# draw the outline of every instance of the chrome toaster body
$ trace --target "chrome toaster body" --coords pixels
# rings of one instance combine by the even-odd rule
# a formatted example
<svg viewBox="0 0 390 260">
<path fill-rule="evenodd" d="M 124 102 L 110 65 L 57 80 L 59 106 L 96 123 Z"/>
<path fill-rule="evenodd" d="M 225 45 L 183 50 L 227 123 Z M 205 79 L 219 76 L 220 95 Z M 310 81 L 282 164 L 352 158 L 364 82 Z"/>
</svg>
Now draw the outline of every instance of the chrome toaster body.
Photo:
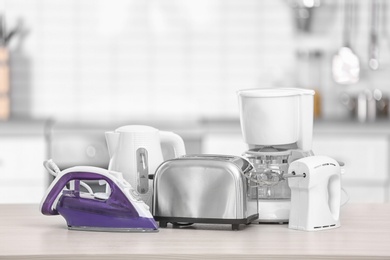
<svg viewBox="0 0 390 260">
<path fill-rule="evenodd" d="M 153 214 L 155 219 L 159 221 L 161 227 L 166 227 L 168 222 L 174 223 L 209 223 L 232 224 L 233 229 L 238 229 L 240 224 L 247 224 L 257 219 L 258 215 L 258 202 L 257 189 L 250 187 L 249 182 L 244 174 L 253 169 L 252 166 L 246 159 L 236 156 L 210 155 L 189 155 L 167 161 L 160 165 L 155 174 L 154 181 Z"/>
</svg>

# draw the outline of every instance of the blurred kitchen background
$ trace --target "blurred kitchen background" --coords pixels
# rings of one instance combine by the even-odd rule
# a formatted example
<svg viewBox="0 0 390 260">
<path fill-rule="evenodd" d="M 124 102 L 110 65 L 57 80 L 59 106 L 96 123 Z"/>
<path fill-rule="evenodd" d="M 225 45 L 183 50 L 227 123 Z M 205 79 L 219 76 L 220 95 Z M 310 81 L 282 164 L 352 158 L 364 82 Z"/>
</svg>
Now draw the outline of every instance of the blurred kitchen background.
<svg viewBox="0 0 390 260">
<path fill-rule="evenodd" d="M 42 165 L 44 159 L 53 158 L 61 168 L 83 164 L 107 167 L 108 158 L 103 132 L 125 124 L 145 124 L 180 134 L 184 139 L 188 153 L 209 153 L 240 154 L 247 149 L 241 138 L 236 91 L 240 89 L 257 88 L 298 87 L 316 90 L 315 124 L 313 149 L 316 154 L 326 154 L 346 163 L 344 183 L 352 202 L 388 202 L 390 198 L 390 124 L 388 113 L 390 75 L 389 2 L 383 0 L 114 0 L 0 0 L 1 35 L 0 54 L 1 77 L 0 92 L 0 203 L 24 203 L 39 202 L 50 180 Z M 345 43 L 346 35 L 360 63 L 360 80 L 355 84 L 340 84 L 335 82 L 332 75 L 332 61 L 334 56 Z M 374 57 L 376 63 L 369 65 Z"/>
</svg>

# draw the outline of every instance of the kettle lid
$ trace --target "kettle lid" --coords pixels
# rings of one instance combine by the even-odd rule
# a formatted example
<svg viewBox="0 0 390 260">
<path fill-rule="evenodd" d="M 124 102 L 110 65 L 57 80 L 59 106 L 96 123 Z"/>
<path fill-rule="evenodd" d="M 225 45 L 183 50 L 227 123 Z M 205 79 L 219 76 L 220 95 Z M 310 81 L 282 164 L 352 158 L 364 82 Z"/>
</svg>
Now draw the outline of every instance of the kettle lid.
<svg viewBox="0 0 390 260">
<path fill-rule="evenodd" d="M 158 131 L 157 129 L 149 126 L 143 125 L 125 125 L 127 126 L 122 126 L 116 129 L 115 131 L 118 132 L 151 132 L 149 133 Z"/>
</svg>

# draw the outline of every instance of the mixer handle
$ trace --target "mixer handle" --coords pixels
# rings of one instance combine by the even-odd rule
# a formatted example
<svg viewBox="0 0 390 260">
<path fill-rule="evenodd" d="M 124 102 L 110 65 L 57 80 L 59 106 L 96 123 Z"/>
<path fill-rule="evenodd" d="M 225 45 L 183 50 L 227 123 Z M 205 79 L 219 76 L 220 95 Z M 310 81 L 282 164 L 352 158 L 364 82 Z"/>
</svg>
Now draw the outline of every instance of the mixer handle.
<svg viewBox="0 0 390 260">
<path fill-rule="evenodd" d="M 329 204 L 329 208 L 334 219 L 339 219 L 340 211 L 341 191 L 340 175 L 333 175 L 329 180 Z"/>
</svg>

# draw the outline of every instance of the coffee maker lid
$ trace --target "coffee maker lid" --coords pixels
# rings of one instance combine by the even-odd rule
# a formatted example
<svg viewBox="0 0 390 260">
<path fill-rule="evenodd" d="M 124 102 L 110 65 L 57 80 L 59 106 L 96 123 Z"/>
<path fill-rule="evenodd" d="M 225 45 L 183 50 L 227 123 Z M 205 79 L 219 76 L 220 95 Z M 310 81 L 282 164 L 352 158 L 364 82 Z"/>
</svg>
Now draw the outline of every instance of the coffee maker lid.
<svg viewBox="0 0 390 260">
<path fill-rule="evenodd" d="M 307 95 L 314 95 L 315 91 L 310 89 L 292 88 L 267 88 L 263 89 L 257 88 L 255 89 L 251 89 L 241 90 L 236 93 L 240 96 L 249 97 L 260 98 L 265 97 L 263 98 L 276 97 L 286 97 L 290 96 Z"/>
</svg>

